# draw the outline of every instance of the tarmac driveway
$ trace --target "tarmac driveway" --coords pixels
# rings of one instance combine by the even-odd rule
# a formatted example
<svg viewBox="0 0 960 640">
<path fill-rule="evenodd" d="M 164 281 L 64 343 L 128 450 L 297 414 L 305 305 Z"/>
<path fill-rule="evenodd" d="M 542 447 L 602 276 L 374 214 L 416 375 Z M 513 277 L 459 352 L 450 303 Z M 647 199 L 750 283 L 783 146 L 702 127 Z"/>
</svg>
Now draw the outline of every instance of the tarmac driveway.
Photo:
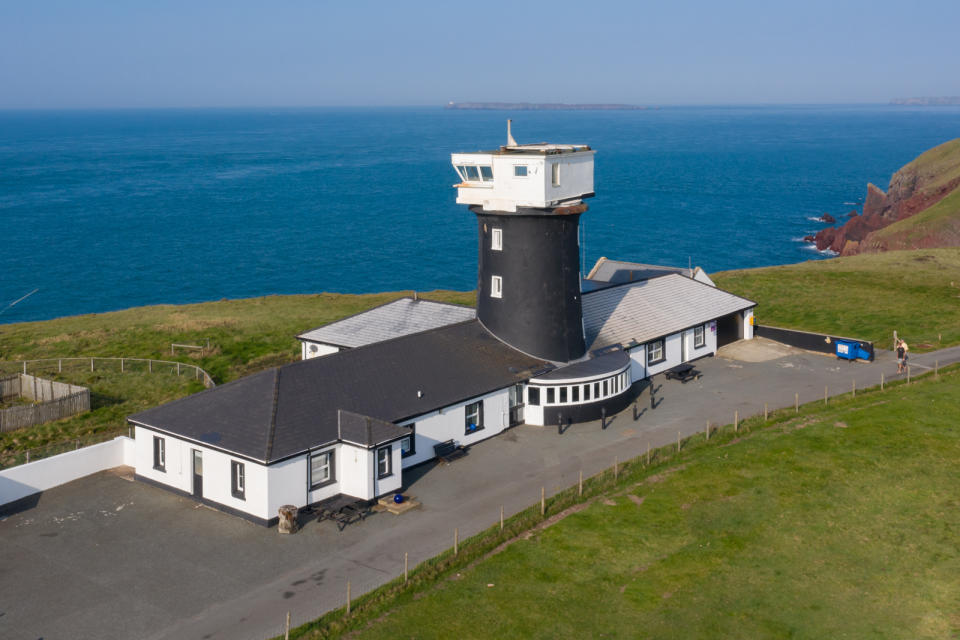
<svg viewBox="0 0 960 640">
<path fill-rule="evenodd" d="M 833 395 L 878 384 L 881 374 L 894 379 L 897 366 L 889 352 L 878 352 L 877 363 L 853 363 L 804 352 L 793 352 L 758 363 L 716 357 L 696 362 L 704 376 L 685 384 L 656 377 L 634 406 L 609 419 L 605 430 L 596 422 L 573 426 L 560 436 L 554 427 L 521 426 L 471 448 L 468 456 L 448 466 L 426 465 L 404 473 L 408 491 L 424 503 L 422 508 L 400 516 L 381 513 L 339 532 L 331 522 L 309 522 L 297 535 L 287 536 L 132 480 L 128 468 L 101 473 L 44 493 L 37 507 L 0 520 L 0 636 L 6 639 L 217 638 L 263 638 L 281 633 L 287 610 L 296 626 L 344 603 L 348 579 L 356 596 L 402 573 L 404 552 L 409 553 L 411 567 L 451 546 L 454 526 L 465 538 L 498 521 L 501 504 L 508 516 L 538 501 L 541 486 L 550 494 L 576 483 L 581 468 L 587 476 L 641 453 L 703 429 L 708 420 L 718 425 L 732 422 L 735 410 L 743 417 L 779 407 L 822 398 L 825 385 Z M 913 371 L 960 360 L 960 347 L 912 358 Z"/>
</svg>

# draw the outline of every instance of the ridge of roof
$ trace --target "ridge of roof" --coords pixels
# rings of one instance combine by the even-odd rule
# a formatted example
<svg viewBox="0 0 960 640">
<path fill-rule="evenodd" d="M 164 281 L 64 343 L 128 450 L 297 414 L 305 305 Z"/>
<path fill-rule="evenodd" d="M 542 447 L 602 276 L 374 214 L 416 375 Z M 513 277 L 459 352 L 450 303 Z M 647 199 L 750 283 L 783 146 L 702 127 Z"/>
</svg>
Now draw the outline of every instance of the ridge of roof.
<svg viewBox="0 0 960 640">
<path fill-rule="evenodd" d="M 274 384 L 270 423 L 267 438 L 265 460 L 269 460 L 271 458 L 276 430 L 276 423 L 278 404 L 281 372 L 279 367 L 273 368 L 274 374 Z"/>
</svg>

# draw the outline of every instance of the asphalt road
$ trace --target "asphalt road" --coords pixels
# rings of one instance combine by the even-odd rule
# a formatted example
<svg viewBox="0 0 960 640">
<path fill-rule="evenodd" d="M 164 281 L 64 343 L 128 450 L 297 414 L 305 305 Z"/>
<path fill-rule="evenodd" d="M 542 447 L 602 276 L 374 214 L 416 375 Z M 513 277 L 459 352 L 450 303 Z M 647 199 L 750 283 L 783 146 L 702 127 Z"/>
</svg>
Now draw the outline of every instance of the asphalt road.
<svg viewBox="0 0 960 640">
<path fill-rule="evenodd" d="M 452 546 L 454 527 L 464 539 L 498 521 L 501 504 L 508 516 L 538 501 L 542 485 L 549 495 L 576 483 L 580 469 L 588 476 L 654 447 L 676 442 L 677 436 L 702 431 L 707 421 L 719 424 L 762 412 L 765 402 L 772 408 L 792 406 L 797 392 L 801 402 L 822 399 L 825 385 L 832 396 L 879 384 L 881 374 L 895 379 L 896 365 L 890 352 L 879 352 L 876 363 L 851 363 L 824 356 L 790 351 L 766 362 L 745 362 L 716 357 L 697 362 L 704 376 L 686 384 L 654 377 L 654 403 L 646 389 L 636 403 L 640 414 L 634 421 L 633 406 L 609 420 L 605 430 L 596 422 L 573 426 L 560 436 L 555 428 L 521 426 L 470 448 L 469 455 L 448 466 L 426 465 L 405 473 L 405 491 L 423 502 L 423 507 L 398 517 L 383 512 L 338 532 L 334 524 L 310 522 L 297 534 L 289 537 L 132 480 L 126 467 L 92 476 L 44 493 L 37 507 L 0 520 L 0 637 L 34 639 L 189 638 L 260 639 L 281 633 L 287 610 L 296 626 L 344 604 L 348 579 L 356 596 L 402 574 L 405 551 L 412 566 Z M 960 346 L 911 358 L 914 373 L 960 360 Z"/>
</svg>

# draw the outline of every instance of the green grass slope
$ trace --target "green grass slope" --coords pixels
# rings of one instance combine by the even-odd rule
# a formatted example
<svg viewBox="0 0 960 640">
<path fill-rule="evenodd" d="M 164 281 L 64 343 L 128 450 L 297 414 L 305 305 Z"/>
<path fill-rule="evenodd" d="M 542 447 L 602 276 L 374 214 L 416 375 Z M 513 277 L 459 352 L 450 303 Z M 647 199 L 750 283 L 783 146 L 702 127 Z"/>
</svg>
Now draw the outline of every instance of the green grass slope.
<svg viewBox="0 0 960 640">
<path fill-rule="evenodd" d="M 960 246 L 960 186 L 947 196 L 935 204 L 912 216 L 898 221 L 888 226 L 871 233 L 866 244 L 872 250 L 880 248 L 884 250 L 900 250 L 924 247 Z"/>
<path fill-rule="evenodd" d="M 923 350 L 960 344 L 960 248 L 948 248 L 861 255 L 766 268 L 722 272 L 711 275 L 719 287 L 758 302 L 756 317 L 759 324 L 831 333 L 875 341 L 878 347 L 891 349 L 894 329 L 906 339 L 912 349 Z"/>
<path fill-rule="evenodd" d="M 735 440 L 730 430 L 704 443 L 702 436 L 654 469 L 635 462 L 600 498 L 549 527 L 525 533 L 500 552 L 467 566 L 453 566 L 436 580 L 399 593 L 395 600 L 372 600 L 369 611 L 361 600 L 352 620 L 335 611 L 318 625 L 299 629 L 295 637 L 331 637 L 351 628 L 350 638 L 580 638 L 948 638 L 960 634 L 960 506 L 954 490 L 960 480 L 960 375 L 955 371 L 942 377 L 860 394 L 855 398 L 803 407 L 799 415 L 783 411 L 765 427 L 755 418 Z"/>
<path fill-rule="evenodd" d="M 115 356 L 175 360 L 199 366 L 209 372 L 219 384 L 265 368 L 293 361 L 301 356 L 296 334 L 410 294 L 408 291 L 365 295 L 328 294 L 279 296 L 181 305 L 162 305 L 134 308 L 115 312 L 60 318 L 47 321 L 0 325 L 0 362 L 0 371 L 20 370 L 10 361 L 85 356 Z M 41 426 L 0 434 L 0 466 L 22 457 L 21 452 L 50 443 L 124 428 L 126 416 L 204 388 L 189 376 L 180 377 L 160 367 L 151 375 L 143 364 L 127 364 L 127 373 L 119 373 L 119 363 L 99 364 L 93 373 L 85 363 L 67 364 L 59 374 L 56 362 L 39 371 L 42 375 L 90 387 L 92 412 Z M 425 298 L 470 305 L 475 301 L 473 292 L 437 291 L 419 295 Z M 171 343 L 205 345 L 208 339 L 212 349 L 204 354 L 180 351 L 171 356 Z"/>
</svg>

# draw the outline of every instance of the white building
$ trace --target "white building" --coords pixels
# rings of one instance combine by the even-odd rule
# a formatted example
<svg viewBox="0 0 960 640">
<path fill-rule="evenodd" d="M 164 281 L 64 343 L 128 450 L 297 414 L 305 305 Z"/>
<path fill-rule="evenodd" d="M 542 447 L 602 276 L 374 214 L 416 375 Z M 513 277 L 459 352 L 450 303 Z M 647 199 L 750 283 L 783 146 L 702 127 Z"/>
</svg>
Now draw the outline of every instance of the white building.
<svg viewBox="0 0 960 640">
<path fill-rule="evenodd" d="M 600 259 L 586 280 L 579 275 L 579 216 L 588 210 L 582 199 L 593 195 L 593 151 L 584 145 L 517 145 L 512 143 L 495 151 L 452 155 L 452 162 L 460 178 L 457 197 L 477 215 L 480 244 L 477 309 L 405 298 L 301 334 L 302 360 L 237 380 L 129 417 L 136 430 L 136 477 L 264 524 L 275 522 L 280 505 L 303 507 L 344 495 L 368 501 L 403 489 L 403 469 L 434 459 L 434 446 L 451 441 L 465 448 L 520 423 L 539 425 L 585 422 L 621 411 L 635 399 L 643 380 L 681 364 L 712 355 L 724 342 L 751 338 L 754 303 L 716 288 L 703 271 Z"/>
</svg>

